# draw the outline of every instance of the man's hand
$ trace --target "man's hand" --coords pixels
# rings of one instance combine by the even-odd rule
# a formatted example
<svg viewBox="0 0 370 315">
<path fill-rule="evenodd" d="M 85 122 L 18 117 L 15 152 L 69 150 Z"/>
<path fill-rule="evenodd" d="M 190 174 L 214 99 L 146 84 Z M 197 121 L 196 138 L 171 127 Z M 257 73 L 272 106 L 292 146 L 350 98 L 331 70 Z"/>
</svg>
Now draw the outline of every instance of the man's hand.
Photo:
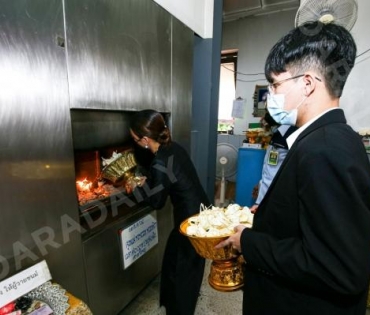
<svg viewBox="0 0 370 315">
<path fill-rule="evenodd" d="M 234 228 L 235 233 L 232 235 L 227 239 L 221 242 L 215 246 L 215 249 L 218 249 L 231 245 L 233 246 L 231 247 L 241 253 L 241 250 L 240 239 L 242 231 L 246 228 L 244 225 L 239 225 Z"/>
</svg>

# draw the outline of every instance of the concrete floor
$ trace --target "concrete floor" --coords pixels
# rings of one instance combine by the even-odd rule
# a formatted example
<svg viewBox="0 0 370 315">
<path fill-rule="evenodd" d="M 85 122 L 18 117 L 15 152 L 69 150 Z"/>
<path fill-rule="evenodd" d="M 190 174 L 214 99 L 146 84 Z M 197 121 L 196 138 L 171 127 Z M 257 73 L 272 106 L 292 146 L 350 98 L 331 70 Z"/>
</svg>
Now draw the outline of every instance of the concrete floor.
<svg viewBox="0 0 370 315">
<path fill-rule="evenodd" d="M 211 261 L 207 260 L 200 295 L 197 306 L 196 311 L 194 315 L 242 315 L 242 291 L 240 290 L 232 292 L 221 292 L 217 291 L 210 286 L 208 282 L 208 278 Z M 166 315 L 165 309 L 159 307 L 159 277 L 156 277 L 149 285 L 146 289 L 123 310 L 117 315 Z M 368 309 L 364 315 L 370 315 L 370 309 Z"/>
<path fill-rule="evenodd" d="M 196 311 L 194 315 L 232 315 L 242 314 L 242 291 L 240 290 L 232 292 L 220 292 L 212 288 L 208 283 L 208 278 L 211 261 L 207 260 L 200 295 L 197 306 Z M 119 315 L 165 315 L 165 308 L 159 308 L 159 277 L 157 277 L 143 292 L 122 311 L 121 311 Z"/>
</svg>

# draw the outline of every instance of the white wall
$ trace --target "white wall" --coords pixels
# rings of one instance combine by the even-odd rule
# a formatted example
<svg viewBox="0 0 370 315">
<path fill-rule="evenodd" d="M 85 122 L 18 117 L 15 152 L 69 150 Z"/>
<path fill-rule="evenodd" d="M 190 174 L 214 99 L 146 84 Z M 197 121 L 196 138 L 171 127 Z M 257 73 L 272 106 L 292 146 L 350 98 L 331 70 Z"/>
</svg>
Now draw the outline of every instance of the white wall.
<svg viewBox="0 0 370 315">
<path fill-rule="evenodd" d="M 368 52 L 356 59 L 356 63 L 347 81 L 341 102 L 341 106 L 345 111 L 348 122 L 355 130 L 370 129 L 370 52 Z M 370 1 L 366 0 L 358 0 L 359 11 L 358 14 L 358 18 L 351 32 L 355 39 L 357 44 L 357 56 L 366 50 L 370 49 L 369 31 L 370 25 L 370 20 L 369 16 L 370 8 Z"/>
<path fill-rule="evenodd" d="M 267 83 L 263 75 L 265 60 L 269 51 L 276 41 L 294 27 L 294 22 L 296 10 L 287 11 L 260 16 L 250 17 L 236 21 L 224 23 L 223 26 L 222 49 L 238 49 L 238 72 L 247 73 L 262 73 L 261 75 L 255 76 L 247 76 L 238 74 L 238 78 L 236 90 L 236 97 L 246 98 L 247 108 L 243 119 L 237 119 L 235 124 L 234 134 L 243 134 L 243 130 L 247 128 L 249 123 L 259 122 L 259 118 L 252 117 L 253 103 L 253 95 L 256 84 L 262 85 Z M 349 124 L 356 130 L 364 129 L 370 127 L 370 98 L 366 91 L 370 91 L 370 52 L 359 57 L 346 85 L 341 102 L 341 106 L 345 111 Z M 358 0 L 359 12 L 357 21 L 351 32 L 356 40 L 358 48 L 358 54 L 370 48 L 370 42 L 366 33 L 370 26 L 370 20 L 367 13 L 370 12 L 370 1 L 366 0 Z M 257 82 L 241 82 L 240 80 L 248 81 L 259 79 Z"/>
<path fill-rule="evenodd" d="M 185 0 L 187 1 L 179 0 L 153 0 L 157 3 L 187 26 L 202 38 L 212 38 L 213 34 L 213 16 L 214 0 Z"/>
<path fill-rule="evenodd" d="M 257 122 L 261 119 L 252 116 L 253 108 L 253 96 L 256 84 L 261 85 L 267 84 L 264 74 L 264 68 L 265 60 L 270 50 L 274 43 L 294 26 L 295 11 L 292 10 L 283 12 L 245 18 L 237 21 L 224 23 L 223 25 L 222 50 L 233 49 L 238 49 L 238 60 L 237 71 L 246 74 L 250 74 L 261 73 L 256 76 L 237 75 L 236 97 L 241 97 L 246 100 L 246 108 L 243 119 L 236 119 L 235 123 L 234 134 L 241 134 L 248 128 L 248 124 Z M 256 81 L 254 82 L 243 82 L 245 81 Z"/>
</svg>

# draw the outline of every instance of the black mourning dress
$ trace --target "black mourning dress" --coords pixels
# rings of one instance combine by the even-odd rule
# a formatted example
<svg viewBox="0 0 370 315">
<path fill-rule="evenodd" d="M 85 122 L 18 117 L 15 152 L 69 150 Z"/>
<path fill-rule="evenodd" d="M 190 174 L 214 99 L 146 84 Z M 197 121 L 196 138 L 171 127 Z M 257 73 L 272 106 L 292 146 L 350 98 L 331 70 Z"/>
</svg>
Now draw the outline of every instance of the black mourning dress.
<svg viewBox="0 0 370 315">
<path fill-rule="evenodd" d="M 167 146 L 161 145 L 150 166 L 147 182 L 152 191 L 158 191 L 151 195 L 148 200 L 151 206 L 156 209 L 160 209 L 164 207 L 167 197 L 169 196 L 173 206 L 174 224 L 174 228 L 171 232 L 166 246 L 162 264 L 160 298 L 160 304 L 166 307 L 167 315 L 190 315 L 194 314 L 195 309 L 203 277 L 205 260 L 196 253 L 189 240 L 179 232 L 179 227 L 182 221 L 199 212 L 200 203 L 209 206 L 209 202 L 206 194 L 200 182 L 195 169 L 191 160 L 187 153 L 179 144 L 173 142 Z"/>
</svg>

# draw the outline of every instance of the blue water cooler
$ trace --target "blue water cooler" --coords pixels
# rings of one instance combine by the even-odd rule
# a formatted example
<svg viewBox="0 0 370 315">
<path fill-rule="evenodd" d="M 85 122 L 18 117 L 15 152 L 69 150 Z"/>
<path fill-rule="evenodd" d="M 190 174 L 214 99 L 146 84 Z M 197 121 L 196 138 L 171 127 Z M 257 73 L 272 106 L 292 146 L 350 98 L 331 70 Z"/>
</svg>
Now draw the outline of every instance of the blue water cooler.
<svg viewBox="0 0 370 315">
<path fill-rule="evenodd" d="M 237 167 L 236 182 L 236 191 L 235 202 L 240 205 L 249 207 L 253 205 L 255 200 L 252 197 L 252 191 L 254 186 L 260 181 L 262 172 L 263 163 L 266 151 L 267 150 L 262 149 L 244 148 L 239 148 L 238 153 Z"/>
</svg>

